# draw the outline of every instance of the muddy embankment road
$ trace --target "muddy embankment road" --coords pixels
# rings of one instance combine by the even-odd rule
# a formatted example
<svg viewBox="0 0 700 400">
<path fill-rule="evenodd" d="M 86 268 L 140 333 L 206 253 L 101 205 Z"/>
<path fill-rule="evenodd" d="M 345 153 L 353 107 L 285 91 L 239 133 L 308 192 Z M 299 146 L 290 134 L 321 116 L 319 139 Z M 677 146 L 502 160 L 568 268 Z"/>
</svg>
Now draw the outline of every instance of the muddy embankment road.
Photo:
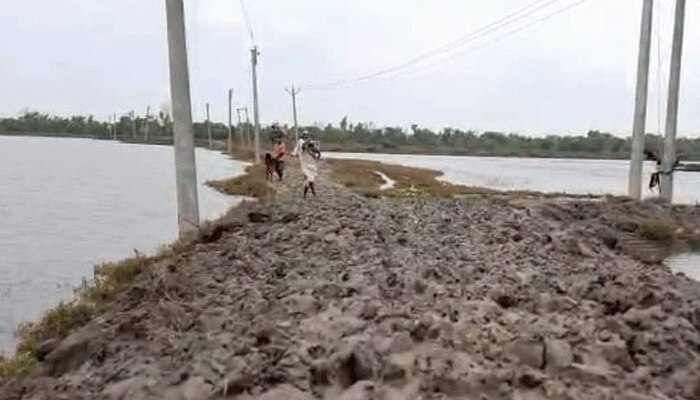
<svg viewBox="0 0 700 400">
<path fill-rule="evenodd" d="M 101 306 L 92 317 L 63 336 L 42 342 L 39 366 L 28 377 L 0 379 L 0 398 L 5 400 L 34 399 L 181 399 L 336 400 L 463 399 L 623 399 L 700 399 L 700 283 L 673 273 L 661 264 L 640 261 L 626 244 L 641 232 L 642 219 L 660 216 L 685 224 L 672 234 L 691 238 L 700 221 L 698 209 L 634 203 L 615 199 L 596 201 L 485 194 L 455 198 L 367 198 L 328 181 L 322 172 L 316 198 L 301 199 L 299 172 L 290 165 L 290 175 L 275 199 L 245 204 L 201 235 L 200 241 L 153 262 L 112 301 Z"/>
</svg>

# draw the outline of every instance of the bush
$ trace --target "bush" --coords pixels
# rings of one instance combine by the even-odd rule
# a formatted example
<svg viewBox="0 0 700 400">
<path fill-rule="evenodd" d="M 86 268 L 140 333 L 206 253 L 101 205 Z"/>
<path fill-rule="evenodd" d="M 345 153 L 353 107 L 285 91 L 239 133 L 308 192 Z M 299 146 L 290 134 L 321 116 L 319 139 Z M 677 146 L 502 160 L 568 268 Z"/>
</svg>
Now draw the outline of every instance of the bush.
<svg viewBox="0 0 700 400">
<path fill-rule="evenodd" d="M 15 358 L 5 358 L 0 355 L 0 379 L 5 378 L 13 378 L 27 375 L 35 369 L 38 363 L 37 358 L 31 353 L 25 352 L 23 353 L 19 353 Z"/>
<path fill-rule="evenodd" d="M 225 194 L 263 198 L 274 196 L 276 192 L 274 188 L 268 183 L 264 167 L 259 165 L 251 165 L 246 168 L 246 174 L 233 178 L 229 179 L 210 181 L 206 184 Z"/>
<path fill-rule="evenodd" d="M 647 239 L 657 241 L 669 241 L 673 239 L 675 235 L 676 225 L 670 218 L 659 217 L 655 217 L 643 221 L 640 227 L 640 232 L 641 236 Z"/>
</svg>

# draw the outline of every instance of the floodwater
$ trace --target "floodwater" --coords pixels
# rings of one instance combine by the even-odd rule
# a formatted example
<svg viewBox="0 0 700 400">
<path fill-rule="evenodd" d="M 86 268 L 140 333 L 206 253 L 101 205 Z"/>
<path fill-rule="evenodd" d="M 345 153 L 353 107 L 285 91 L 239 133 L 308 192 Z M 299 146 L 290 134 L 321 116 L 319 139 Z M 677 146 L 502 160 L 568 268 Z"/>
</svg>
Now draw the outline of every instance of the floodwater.
<svg viewBox="0 0 700 400">
<path fill-rule="evenodd" d="M 0 264 L 0 352 L 12 350 L 14 332 L 19 323 L 35 317 L 61 300 L 69 299 L 84 277 L 91 278 L 94 264 L 101 261 L 121 259 L 133 255 L 135 249 L 147 253 L 173 241 L 177 236 L 177 220 L 173 152 L 170 146 L 149 146 L 90 140 L 0 136 Z M 215 219 L 242 199 L 223 195 L 204 185 L 205 180 L 229 177 L 243 172 L 244 164 L 212 151 L 197 149 L 197 172 L 199 185 L 200 213 L 205 219 Z"/>
<path fill-rule="evenodd" d="M 505 190 L 528 190 L 574 194 L 588 194 L 601 195 L 605 194 L 622 195 L 627 194 L 627 185 L 629 162 L 622 160 L 597 160 L 486 157 L 408 155 L 364 153 L 341 153 L 327 152 L 323 155 L 328 158 L 359 159 L 372 160 L 401 165 L 439 170 L 444 173 L 443 179 L 450 182 L 466 185 Z M 674 202 L 688 204 L 700 203 L 700 173 L 677 172 L 674 185 Z M 644 164 L 644 195 L 650 197 L 658 194 L 647 190 L 646 185 L 656 166 L 652 161 Z"/>
<path fill-rule="evenodd" d="M 700 281 L 700 253 L 685 253 L 668 258 L 665 262 L 673 271 L 675 273 L 682 273 L 691 278 Z"/>
</svg>

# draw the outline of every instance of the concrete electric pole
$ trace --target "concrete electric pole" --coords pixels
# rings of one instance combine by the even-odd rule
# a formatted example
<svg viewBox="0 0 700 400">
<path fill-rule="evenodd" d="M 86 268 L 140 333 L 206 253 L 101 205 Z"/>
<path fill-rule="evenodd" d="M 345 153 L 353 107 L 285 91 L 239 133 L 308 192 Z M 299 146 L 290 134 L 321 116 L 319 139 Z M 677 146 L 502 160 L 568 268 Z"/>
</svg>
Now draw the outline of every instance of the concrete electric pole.
<svg viewBox="0 0 700 400">
<path fill-rule="evenodd" d="M 199 227 L 199 216 L 194 141 L 192 125 L 190 90 L 185 31 L 183 0 L 165 0 L 166 5 L 171 98 L 174 124 L 173 128 L 178 209 L 178 222 L 180 238 L 186 236 L 197 231 Z"/>
<path fill-rule="evenodd" d="M 245 138 L 243 134 L 242 126 L 241 111 L 244 109 L 242 108 L 237 108 L 236 111 L 238 123 L 238 129 L 240 129 L 240 135 L 241 143 L 243 143 Z M 248 145 L 247 141 L 246 142 Z"/>
<path fill-rule="evenodd" d="M 208 147 L 211 149 L 213 147 L 211 130 L 210 113 L 210 105 L 207 101 L 206 106 L 206 124 L 208 139 Z"/>
<path fill-rule="evenodd" d="M 228 92 L 228 127 L 227 150 L 228 154 L 232 154 L 233 143 L 232 142 L 233 138 L 232 125 L 232 107 L 233 89 L 229 89 Z"/>
<path fill-rule="evenodd" d="M 252 141 L 251 134 L 251 126 L 247 107 L 236 108 L 237 113 L 239 126 L 243 123 L 241 116 L 241 112 L 244 112 L 245 116 L 246 127 L 245 134 L 241 128 L 241 140 L 243 141 L 245 140 L 247 146 L 250 146 Z"/>
<path fill-rule="evenodd" d="M 243 110 L 245 115 L 245 119 L 247 127 L 247 139 L 249 146 L 253 141 L 253 137 L 252 129 L 253 129 L 252 125 L 250 121 L 249 111 L 248 107 L 244 107 Z"/>
<path fill-rule="evenodd" d="M 147 106 L 147 110 L 146 114 L 145 125 L 144 140 L 147 144 L 149 140 L 149 131 L 150 125 L 149 127 L 150 115 L 150 106 Z"/>
<path fill-rule="evenodd" d="M 257 46 L 254 46 L 251 50 L 252 75 L 253 97 L 254 128 L 255 136 L 254 140 L 255 154 L 255 163 L 260 164 L 260 133 L 259 110 L 258 98 L 257 75 L 257 63 L 259 52 Z"/>
<path fill-rule="evenodd" d="M 292 84 L 291 89 L 285 89 L 290 96 L 292 97 L 293 113 L 294 122 L 295 140 L 295 144 L 297 140 L 298 142 L 298 127 L 297 114 L 296 99 L 296 95 L 302 90 L 299 88 L 295 88 Z"/>
<path fill-rule="evenodd" d="M 136 121 L 135 112 L 133 109 L 130 113 L 132 126 L 132 140 L 136 140 Z"/>
<path fill-rule="evenodd" d="M 645 127 L 647 110 L 648 88 L 648 81 L 653 14 L 653 0 L 644 0 L 643 6 L 637 73 L 636 94 L 631 149 L 629 177 L 628 182 L 628 193 L 631 198 L 639 200 L 641 198 L 643 167 L 643 157 L 645 141 Z"/>
<path fill-rule="evenodd" d="M 671 62 L 665 132 L 665 140 L 663 148 L 662 165 L 662 172 L 660 175 L 660 198 L 666 201 L 672 202 L 673 194 L 673 167 L 676 161 L 675 143 L 676 139 L 678 114 L 680 82 L 681 64 L 683 43 L 685 10 L 686 0 L 677 0 L 676 3 Z"/>
</svg>

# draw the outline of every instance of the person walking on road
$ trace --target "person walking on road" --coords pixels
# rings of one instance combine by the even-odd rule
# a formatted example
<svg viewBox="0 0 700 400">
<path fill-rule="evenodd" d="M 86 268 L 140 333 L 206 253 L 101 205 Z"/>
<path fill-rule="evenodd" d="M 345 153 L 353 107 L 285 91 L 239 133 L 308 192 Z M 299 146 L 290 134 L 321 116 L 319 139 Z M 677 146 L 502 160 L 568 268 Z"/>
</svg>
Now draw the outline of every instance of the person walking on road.
<svg viewBox="0 0 700 400">
<path fill-rule="evenodd" d="M 276 139 L 275 145 L 273 149 L 272 157 L 275 161 L 275 169 L 280 181 L 284 180 L 283 179 L 284 169 L 284 157 L 287 153 L 287 149 L 283 137 L 281 137 Z"/>
<path fill-rule="evenodd" d="M 318 171 L 318 161 L 320 158 L 320 153 L 312 141 L 308 140 L 308 136 L 304 134 L 297 144 L 293 153 L 294 155 L 299 157 L 300 165 L 301 170 L 304 176 L 304 184 L 303 195 L 305 199 L 310 190 L 314 196 L 316 196 L 315 185 L 315 181 Z"/>
</svg>

